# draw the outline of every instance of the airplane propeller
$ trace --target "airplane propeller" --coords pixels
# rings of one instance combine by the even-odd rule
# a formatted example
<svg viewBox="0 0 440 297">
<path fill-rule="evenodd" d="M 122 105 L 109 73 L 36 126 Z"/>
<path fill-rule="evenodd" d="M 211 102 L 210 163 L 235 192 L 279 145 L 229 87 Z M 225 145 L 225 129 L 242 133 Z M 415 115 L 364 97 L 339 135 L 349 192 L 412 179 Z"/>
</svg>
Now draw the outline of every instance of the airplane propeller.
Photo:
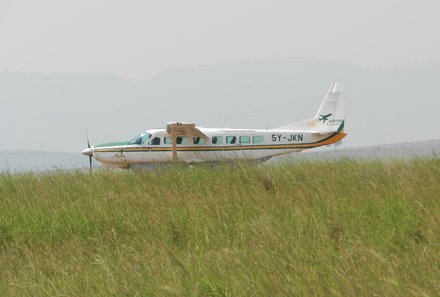
<svg viewBox="0 0 440 297">
<path fill-rule="evenodd" d="M 89 158 L 89 171 L 92 172 L 92 160 L 93 152 L 92 152 L 90 143 L 88 135 L 87 128 L 85 131 L 86 135 L 87 143 L 88 148 L 83 151 L 82 154 L 87 155 Z"/>
</svg>

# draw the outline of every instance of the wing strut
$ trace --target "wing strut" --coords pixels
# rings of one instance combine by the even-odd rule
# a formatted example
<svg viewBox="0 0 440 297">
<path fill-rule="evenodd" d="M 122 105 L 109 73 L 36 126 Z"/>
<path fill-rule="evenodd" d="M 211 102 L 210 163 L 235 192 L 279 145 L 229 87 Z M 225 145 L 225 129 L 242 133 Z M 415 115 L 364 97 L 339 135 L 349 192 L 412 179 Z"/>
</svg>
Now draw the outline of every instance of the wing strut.
<svg viewBox="0 0 440 297">
<path fill-rule="evenodd" d="M 178 161 L 177 154 L 177 133 L 175 133 L 174 130 L 171 134 L 172 138 L 172 160 L 174 161 Z"/>
<path fill-rule="evenodd" d="M 190 141 L 192 141 L 192 137 L 198 137 L 208 139 L 208 137 L 196 127 L 194 123 L 174 122 L 169 122 L 171 123 L 167 123 L 167 133 L 171 135 L 172 139 L 172 160 L 174 161 L 178 161 L 177 150 L 177 137 L 180 136 L 186 136 L 190 138 Z"/>
</svg>

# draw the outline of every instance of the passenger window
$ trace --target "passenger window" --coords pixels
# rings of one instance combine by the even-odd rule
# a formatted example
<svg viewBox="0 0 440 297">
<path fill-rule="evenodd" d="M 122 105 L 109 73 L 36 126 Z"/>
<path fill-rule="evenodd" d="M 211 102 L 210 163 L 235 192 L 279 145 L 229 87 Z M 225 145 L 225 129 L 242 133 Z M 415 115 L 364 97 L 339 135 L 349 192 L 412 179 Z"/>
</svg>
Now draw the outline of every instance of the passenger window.
<svg viewBox="0 0 440 297">
<path fill-rule="evenodd" d="M 258 143 L 262 143 L 263 141 L 263 136 L 253 136 L 253 142 L 254 144 Z"/>
<path fill-rule="evenodd" d="M 160 138 L 158 137 L 154 137 L 150 142 L 149 144 L 152 145 L 160 145 Z"/>
<path fill-rule="evenodd" d="M 227 136 L 226 139 L 226 143 L 231 144 L 235 144 L 236 142 L 236 138 L 238 137 L 234 136 Z"/>
<path fill-rule="evenodd" d="M 241 144 L 246 144 L 250 143 L 250 137 L 248 136 L 240 136 L 239 140 Z"/>
<path fill-rule="evenodd" d="M 164 140 L 164 144 L 169 145 L 173 144 L 172 143 L 172 138 L 170 137 L 165 137 Z"/>
<path fill-rule="evenodd" d="M 223 144 L 223 137 L 221 136 L 213 136 L 212 139 L 212 144 Z"/>
<path fill-rule="evenodd" d="M 194 144 L 198 144 L 199 145 L 204 144 L 204 138 L 197 137 L 193 137 L 193 142 Z"/>
<path fill-rule="evenodd" d="M 188 138 L 185 136 L 181 136 L 177 137 L 177 144 L 188 144 Z"/>
<path fill-rule="evenodd" d="M 176 138 L 177 140 L 177 144 L 188 144 L 188 138 L 185 136 L 180 136 Z M 165 137 L 164 140 L 164 144 L 171 145 L 172 143 L 172 137 Z"/>
</svg>

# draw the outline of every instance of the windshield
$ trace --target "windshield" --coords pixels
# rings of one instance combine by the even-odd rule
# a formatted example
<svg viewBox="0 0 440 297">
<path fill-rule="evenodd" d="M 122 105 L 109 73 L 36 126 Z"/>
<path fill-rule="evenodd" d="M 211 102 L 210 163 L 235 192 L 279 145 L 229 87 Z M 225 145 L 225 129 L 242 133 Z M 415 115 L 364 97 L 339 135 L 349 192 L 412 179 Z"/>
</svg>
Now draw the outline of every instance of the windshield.
<svg viewBox="0 0 440 297">
<path fill-rule="evenodd" d="M 134 137 L 129 143 L 132 144 L 138 144 L 138 145 L 142 144 L 148 139 L 151 137 L 151 134 L 144 132 Z"/>
</svg>

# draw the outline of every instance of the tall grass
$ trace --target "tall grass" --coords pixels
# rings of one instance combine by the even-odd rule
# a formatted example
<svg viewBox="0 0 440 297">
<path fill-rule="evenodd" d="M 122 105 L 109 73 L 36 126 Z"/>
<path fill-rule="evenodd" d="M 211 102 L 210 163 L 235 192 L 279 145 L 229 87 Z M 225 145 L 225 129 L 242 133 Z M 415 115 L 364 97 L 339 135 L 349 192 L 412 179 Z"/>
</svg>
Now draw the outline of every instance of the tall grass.
<svg viewBox="0 0 440 297">
<path fill-rule="evenodd" d="M 242 164 L 232 167 L 216 167 L 174 168 L 149 172 L 116 171 L 88 173 L 64 172 L 0 176 L 0 296 L 302 296 L 440 296 L 440 159 L 422 159 L 409 162 L 360 162 L 352 161 L 301 163 L 270 167 L 250 167 Z"/>
</svg>

